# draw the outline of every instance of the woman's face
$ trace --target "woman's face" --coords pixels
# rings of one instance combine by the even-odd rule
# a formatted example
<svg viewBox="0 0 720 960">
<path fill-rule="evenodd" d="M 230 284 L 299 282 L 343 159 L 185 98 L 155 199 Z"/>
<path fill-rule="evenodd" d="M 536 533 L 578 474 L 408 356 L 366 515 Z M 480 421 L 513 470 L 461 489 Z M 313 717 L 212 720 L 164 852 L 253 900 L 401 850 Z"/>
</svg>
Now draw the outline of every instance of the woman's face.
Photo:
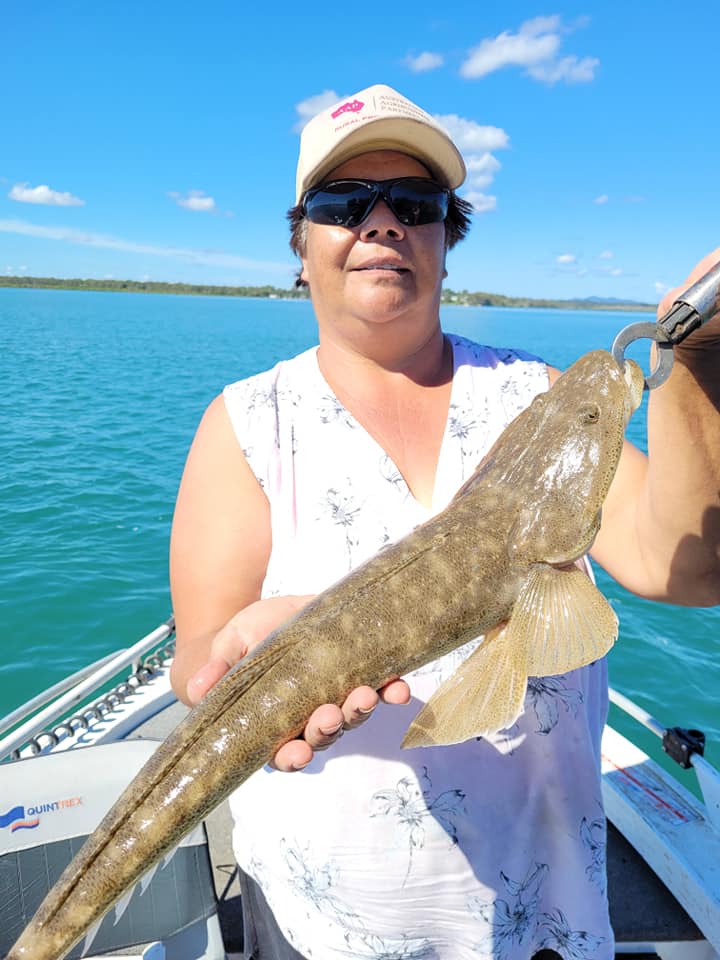
<svg viewBox="0 0 720 960">
<path fill-rule="evenodd" d="M 302 259 L 302 278 L 308 282 L 319 324 L 341 332 L 346 324 L 384 325 L 400 318 L 412 320 L 416 324 L 437 323 L 442 280 L 445 274 L 445 228 L 442 222 L 409 227 L 400 223 L 383 200 L 379 200 L 366 219 L 355 228 L 308 223 L 305 253 Z M 327 176 L 327 180 L 354 177 L 379 180 L 405 176 L 430 177 L 427 170 L 418 160 L 396 151 L 376 151 L 359 156 L 340 165 Z"/>
</svg>

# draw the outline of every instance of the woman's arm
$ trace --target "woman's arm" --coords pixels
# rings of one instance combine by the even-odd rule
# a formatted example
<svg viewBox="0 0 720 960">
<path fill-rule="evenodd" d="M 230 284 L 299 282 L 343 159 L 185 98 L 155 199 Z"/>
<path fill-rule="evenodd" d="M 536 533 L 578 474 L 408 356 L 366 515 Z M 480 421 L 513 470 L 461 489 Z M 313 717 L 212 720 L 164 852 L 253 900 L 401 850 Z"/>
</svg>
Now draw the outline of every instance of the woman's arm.
<svg viewBox="0 0 720 960">
<path fill-rule="evenodd" d="M 188 683 L 198 670 L 212 662 L 219 678 L 245 651 L 235 650 L 226 631 L 224 644 L 212 646 L 216 636 L 235 614 L 259 598 L 271 550 L 270 507 L 266 497 L 250 468 L 236 438 L 222 397 L 218 397 L 209 406 L 199 426 L 188 456 L 176 503 L 170 546 L 170 583 L 176 626 L 176 653 L 171 672 L 171 680 L 177 696 L 187 704 L 193 700 L 188 691 Z"/>
<path fill-rule="evenodd" d="M 226 672 L 283 621 L 298 611 L 311 597 L 288 596 L 259 600 L 271 550 L 270 506 L 237 441 L 222 397 L 216 398 L 205 413 L 190 450 L 177 499 L 170 546 L 170 580 L 176 626 L 176 652 L 171 671 L 171 682 L 178 698 L 190 705 L 197 703 Z M 313 749 L 325 749 L 345 730 L 365 721 L 378 702 L 406 703 L 410 696 L 408 685 L 398 679 L 378 693 L 367 686 L 354 690 L 341 708 L 329 703 L 312 713 L 302 740 L 293 740 L 280 749 L 273 760 L 276 768 L 289 771 L 302 768 L 312 759 Z"/>
<path fill-rule="evenodd" d="M 720 603 L 720 303 L 717 315 L 674 349 L 675 364 L 668 382 L 651 392 L 648 405 L 648 455 L 647 459 L 628 443 L 603 510 L 602 526 L 593 549 L 593 556 L 622 585 L 641 596 L 678 604 L 708 606 Z M 661 317 L 669 309 L 677 295 L 704 274 L 720 259 L 720 248 L 699 262 L 683 285 L 667 293 L 657 311 Z"/>
</svg>

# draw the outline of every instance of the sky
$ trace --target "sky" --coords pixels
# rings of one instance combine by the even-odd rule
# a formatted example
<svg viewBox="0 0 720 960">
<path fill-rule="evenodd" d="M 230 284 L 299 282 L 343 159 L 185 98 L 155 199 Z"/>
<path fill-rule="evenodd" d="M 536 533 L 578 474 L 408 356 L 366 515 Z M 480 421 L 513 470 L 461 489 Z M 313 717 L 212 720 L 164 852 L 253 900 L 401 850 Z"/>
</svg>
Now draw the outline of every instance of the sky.
<svg viewBox="0 0 720 960">
<path fill-rule="evenodd" d="M 718 54 L 720 4 L 715 0 L 683 4 L 666 0 L 590 0 L 582 2 L 460 0 L 368 5 L 224 2 L 0 0 L 0 274 L 292 287 L 297 264 L 288 246 L 286 211 L 293 202 L 299 131 L 313 113 L 374 83 L 386 83 L 440 119 L 456 140 L 469 168 L 468 180 L 459 192 L 475 205 L 471 234 L 449 254 L 447 287 L 517 296 L 567 298 L 598 296 L 656 302 L 665 290 L 682 282 L 695 262 L 720 243 Z"/>
</svg>

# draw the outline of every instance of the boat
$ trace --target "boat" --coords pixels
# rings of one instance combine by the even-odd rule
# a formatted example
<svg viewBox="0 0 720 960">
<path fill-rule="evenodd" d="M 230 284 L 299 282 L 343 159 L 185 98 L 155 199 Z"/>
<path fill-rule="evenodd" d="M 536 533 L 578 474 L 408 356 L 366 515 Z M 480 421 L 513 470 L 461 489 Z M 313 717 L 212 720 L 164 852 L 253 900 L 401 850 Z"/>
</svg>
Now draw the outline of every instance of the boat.
<svg viewBox="0 0 720 960">
<path fill-rule="evenodd" d="M 130 646 L 123 647 L 42 692 L 0 721 L 0 958 L 5 955 L 58 875 L 118 795 L 188 709 L 174 697 L 168 677 L 173 654 L 174 623 L 172 617 Z M 720 773 L 704 757 L 704 736 L 700 731 L 665 727 L 618 691 L 611 690 L 611 700 L 631 717 L 661 738 L 665 752 L 679 763 L 676 776 L 608 724 L 602 742 L 603 795 L 608 819 L 607 848 L 608 894 L 618 957 L 644 960 L 720 960 Z M 230 842 L 230 815 L 225 802 L 183 840 L 178 849 L 159 866 L 150 880 L 137 885 L 102 921 L 91 942 L 83 941 L 67 956 L 112 956 L 116 960 L 238 960 L 242 955 L 242 897 Z M 588 824 L 589 839 L 597 844 L 601 864 L 603 837 Z M 694 789 L 685 779 L 695 777 Z"/>
</svg>

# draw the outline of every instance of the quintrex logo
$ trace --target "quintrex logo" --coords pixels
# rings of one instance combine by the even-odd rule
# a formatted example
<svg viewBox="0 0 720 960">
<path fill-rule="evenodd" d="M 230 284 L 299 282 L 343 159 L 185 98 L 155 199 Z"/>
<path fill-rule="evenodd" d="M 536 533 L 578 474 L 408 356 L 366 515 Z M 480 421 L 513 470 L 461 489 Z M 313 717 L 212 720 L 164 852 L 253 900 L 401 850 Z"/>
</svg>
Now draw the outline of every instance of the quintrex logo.
<svg viewBox="0 0 720 960">
<path fill-rule="evenodd" d="M 34 819 L 26 818 L 25 808 L 22 806 L 16 806 L 5 814 L 0 816 L 0 827 L 10 827 L 10 831 L 14 832 L 21 829 L 33 829 L 39 825 L 39 817 L 35 817 Z"/>
<path fill-rule="evenodd" d="M 40 814 L 52 813 L 82 804 L 82 797 L 74 797 L 57 801 L 49 802 L 27 807 L 20 805 L 14 807 L 4 814 L 0 814 L 0 828 L 9 828 L 11 833 L 21 829 L 34 829 L 40 824 Z"/>
</svg>

